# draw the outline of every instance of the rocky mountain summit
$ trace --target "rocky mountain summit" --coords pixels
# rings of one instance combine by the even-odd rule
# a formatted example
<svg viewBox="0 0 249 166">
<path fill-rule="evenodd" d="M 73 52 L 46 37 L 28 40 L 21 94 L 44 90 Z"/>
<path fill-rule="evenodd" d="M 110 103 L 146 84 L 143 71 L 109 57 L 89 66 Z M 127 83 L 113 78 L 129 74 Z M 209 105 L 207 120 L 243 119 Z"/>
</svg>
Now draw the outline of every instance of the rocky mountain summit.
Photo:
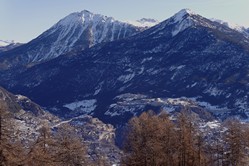
<svg viewBox="0 0 249 166">
<path fill-rule="evenodd" d="M 26 44 L 22 45 L 22 46 L 0 54 L 0 63 L 1 69 L 7 69 L 15 67 L 20 66 L 32 65 L 50 60 L 55 58 L 61 55 L 71 51 L 82 50 L 89 48 L 97 44 L 117 40 L 134 35 L 135 34 L 142 31 L 144 28 L 135 26 L 128 23 L 122 22 L 114 19 L 114 18 L 92 13 L 86 10 L 82 10 L 84 11 L 72 13 L 67 16 L 54 25 L 49 29 L 37 37 Z"/>
</svg>

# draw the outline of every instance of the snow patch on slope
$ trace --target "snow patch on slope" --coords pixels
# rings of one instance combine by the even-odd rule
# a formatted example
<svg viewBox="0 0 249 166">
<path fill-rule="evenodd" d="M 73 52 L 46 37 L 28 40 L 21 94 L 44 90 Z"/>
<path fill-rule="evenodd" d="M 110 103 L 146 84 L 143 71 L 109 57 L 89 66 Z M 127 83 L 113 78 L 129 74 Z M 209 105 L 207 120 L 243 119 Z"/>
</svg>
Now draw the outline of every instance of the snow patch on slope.
<svg viewBox="0 0 249 166">
<path fill-rule="evenodd" d="M 247 29 L 243 26 L 241 26 L 237 24 L 225 21 L 219 19 L 211 18 L 210 20 L 214 22 L 217 22 L 230 28 L 242 33 L 249 35 L 249 33 L 248 29 Z"/>
<path fill-rule="evenodd" d="M 219 121 L 215 120 L 216 121 L 211 121 L 206 123 L 203 127 L 208 127 L 212 129 L 219 128 L 221 125 Z"/>
<path fill-rule="evenodd" d="M 168 98 L 167 101 L 169 104 L 174 105 L 178 105 L 187 106 L 193 104 L 189 102 L 189 101 L 181 99 L 182 98 Z"/>
<path fill-rule="evenodd" d="M 55 58 L 65 53 L 69 52 L 73 50 L 83 50 L 91 47 L 99 43 L 112 41 L 124 38 L 135 34 L 143 30 L 141 29 L 143 28 L 134 26 L 125 22 L 120 21 L 116 20 L 112 17 L 108 17 L 103 15 L 97 14 L 92 13 L 86 10 L 82 10 L 84 11 L 72 13 L 62 19 L 57 23 L 45 32 L 35 39 L 33 39 L 40 44 L 36 44 L 35 47 L 29 47 L 27 51 L 28 63 L 35 62 L 40 62 L 50 60 Z"/>
<path fill-rule="evenodd" d="M 189 9 L 184 9 L 182 10 L 181 11 L 177 13 L 172 17 L 173 21 L 172 23 L 175 24 L 177 24 L 174 28 L 172 32 L 172 37 L 176 36 L 179 33 L 183 31 L 189 27 L 193 25 L 194 22 L 193 21 L 190 17 L 190 16 L 196 14 Z"/>
<path fill-rule="evenodd" d="M 183 20 L 180 24 L 179 22 L 179 25 L 176 26 L 172 32 L 172 37 L 176 36 L 177 34 L 183 31 L 189 27 L 192 26 L 193 22 L 191 20 L 185 19 L 187 20 Z"/>
<path fill-rule="evenodd" d="M 96 107 L 96 104 L 97 100 L 95 99 L 89 99 L 91 100 L 87 100 L 77 101 L 72 103 L 66 104 L 63 106 L 73 111 L 75 111 L 76 110 L 86 114 L 89 114 L 93 112 Z"/>
<path fill-rule="evenodd" d="M 135 75 L 135 73 L 129 73 L 131 74 L 123 75 L 119 76 L 117 80 L 122 81 L 120 82 L 126 83 L 133 79 Z"/>
<path fill-rule="evenodd" d="M 13 40 L 10 41 L 6 40 L 7 41 L 3 40 L 0 40 L 0 47 L 2 47 L 9 46 L 7 45 L 18 43 Z"/>
<path fill-rule="evenodd" d="M 134 21 L 127 21 L 127 23 L 131 24 L 138 27 L 149 28 L 158 24 L 159 22 L 158 20 L 147 18 L 142 18 L 142 19 Z"/>
<path fill-rule="evenodd" d="M 195 13 L 189 9 L 183 9 L 181 10 L 173 16 L 174 22 L 175 23 L 180 22 L 187 16 L 195 15 Z"/>
<path fill-rule="evenodd" d="M 21 95 L 16 95 L 17 99 L 20 100 L 24 100 L 29 99 L 25 96 Z"/>
</svg>

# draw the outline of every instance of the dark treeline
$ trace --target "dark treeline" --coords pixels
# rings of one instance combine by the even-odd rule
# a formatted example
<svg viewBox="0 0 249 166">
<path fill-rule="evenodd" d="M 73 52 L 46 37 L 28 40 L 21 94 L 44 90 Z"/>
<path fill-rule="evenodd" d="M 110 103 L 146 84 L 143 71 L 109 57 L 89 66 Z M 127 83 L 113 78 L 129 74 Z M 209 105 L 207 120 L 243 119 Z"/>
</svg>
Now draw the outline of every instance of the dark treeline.
<svg viewBox="0 0 249 166">
<path fill-rule="evenodd" d="M 196 119 L 190 111 L 183 111 L 178 114 L 175 120 L 172 121 L 167 114 L 163 113 L 157 115 L 151 111 L 140 114 L 140 117 L 135 117 L 130 120 L 128 124 L 125 142 L 124 145 L 124 155 L 122 159 L 122 164 L 130 166 L 248 166 L 249 164 L 248 150 L 249 144 L 249 129 L 247 125 L 241 123 L 237 120 L 228 120 L 223 123 L 221 127 L 221 131 L 211 134 L 204 131 L 197 124 Z"/>
<path fill-rule="evenodd" d="M 55 129 L 51 130 L 48 124 L 44 123 L 36 134 L 37 136 L 31 140 L 27 140 L 30 138 L 23 138 L 19 136 L 17 123 L 15 124 L 13 113 L 9 110 L 10 108 L 5 103 L 0 101 L 0 166 L 83 166 L 106 165 L 105 161 L 102 161 L 102 159 L 93 161 L 90 157 L 87 152 L 87 147 L 84 142 L 70 125 L 66 124 L 61 125 Z"/>
<path fill-rule="evenodd" d="M 151 111 L 142 113 L 139 117 L 135 117 L 130 120 L 127 127 L 126 137 L 124 143 L 123 156 L 120 165 L 135 166 L 245 166 L 249 165 L 249 129 L 247 125 L 241 123 L 237 120 L 228 120 L 223 123 L 220 129 L 211 134 L 199 127 L 195 116 L 189 111 L 183 111 L 178 114 L 176 118 L 172 120 L 167 114 L 163 113 L 157 115 Z M 44 123 L 37 132 L 35 137 L 31 140 L 28 138 L 22 138 L 18 132 L 18 127 L 13 120 L 14 116 L 9 107 L 4 103 L 0 101 L 0 166 L 86 166 L 91 166 L 95 165 L 104 166 L 109 164 L 98 154 L 99 158 L 93 160 L 88 153 L 88 147 L 71 126 L 67 124 L 63 124 L 52 131 L 48 124 Z"/>
</svg>

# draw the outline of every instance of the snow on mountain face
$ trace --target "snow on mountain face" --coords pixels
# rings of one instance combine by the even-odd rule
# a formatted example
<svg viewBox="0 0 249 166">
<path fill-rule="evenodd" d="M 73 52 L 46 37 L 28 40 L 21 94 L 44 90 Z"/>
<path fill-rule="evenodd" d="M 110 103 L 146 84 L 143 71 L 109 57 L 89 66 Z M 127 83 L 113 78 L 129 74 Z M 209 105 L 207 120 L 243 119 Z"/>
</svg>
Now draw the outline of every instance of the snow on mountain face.
<svg viewBox="0 0 249 166">
<path fill-rule="evenodd" d="M 243 26 L 240 26 L 240 25 L 228 22 L 218 19 L 213 18 L 209 20 L 216 22 L 217 22 L 228 27 L 244 34 L 248 35 L 249 37 L 249 30 Z"/>
<path fill-rule="evenodd" d="M 130 114 L 135 115 L 140 107 L 147 105 L 148 101 L 141 99 L 138 104 L 136 100 L 126 107 L 127 102 L 117 103 L 113 102 L 117 95 L 130 93 L 151 96 L 150 99 L 159 98 L 178 98 L 184 96 L 198 99 L 203 102 L 203 106 L 212 109 L 210 112 L 215 112 L 215 116 L 224 119 L 232 115 L 249 118 L 248 93 L 249 49 L 248 47 L 249 39 L 242 34 L 234 30 L 193 13 L 188 10 L 183 10 L 165 21 L 138 34 L 125 39 L 107 43 L 93 47 L 82 52 L 76 52 L 76 56 L 63 56 L 54 60 L 29 68 L 26 72 L 16 74 L 10 73 L 11 78 L 1 74 L 0 81 L 7 87 L 25 95 L 30 96 L 40 104 L 49 108 L 57 108 L 57 115 L 66 116 L 72 112 L 73 116 L 83 113 L 88 113 L 108 123 L 111 117 L 120 117 L 120 123 L 128 120 Z M 140 101 L 146 103 L 141 106 Z M 221 110 L 215 107 L 220 106 Z M 121 112 L 119 108 L 124 109 Z M 184 26 L 186 22 L 188 26 Z M 124 117 L 121 113 L 125 113 Z"/>
<path fill-rule="evenodd" d="M 9 45 L 16 42 L 12 41 L 8 41 L 0 40 L 0 47 L 3 47 Z"/>
<path fill-rule="evenodd" d="M 234 27 L 225 26 L 220 22 L 210 20 L 197 14 L 189 9 L 183 9 L 177 13 L 170 18 L 162 22 L 155 26 L 155 28 L 151 28 L 152 30 L 157 29 L 157 30 L 159 37 L 163 34 L 166 35 L 166 34 L 169 35 L 170 33 L 164 32 L 159 32 L 166 28 L 167 27 L 173 27 L 168 31 L 171 32 L 171 33 L 172 38 L 173 37 L 177 35 L 187 29 L 193 27 L 195 28 L 200 26 L 208 28 L 212 30 L 212 31 L 216 31 L 218 29 L 223 32 L 230 32 L 230 34 L 234 34 L 233 30 L 234 30 L 241 33 L 242 29 L 243 31 L 241 38 L 248 38 L 248 34 L 245 30 L 245 29 L 237 27 L 237 29 Z M 240 42 L 239 40 L 235 42 Z M 154 33 L 155 35 L 155 32 L 151 32 Z M 229 35 L 228 33 L 227 38 Z M 240 32 L 239 30 L 240 28 Z"/>
<path fill-rule="evenodd" d="M 1 55 L 0 63 L 4 62 L 6 66 L 11 67 L 19 65 L 26 65 L 32 63 L 42 62 L 50 60 L 55 58 L 65 53 L 70 51 L 81 50 L 88 48 L 100 43 L 112 41 L 117 40 L 131 36 L 141 31 L 143 29 L 124 22 L 118 21 L 111 17 L 104 16 L 99 14 L 94 14 L 88 11 L 84 10 L 84 11 L 72 13 L 61 20 L 49 29 L 33 40 L 19 48 Z M 18 56 L 18 62 L 17 59 L 13 60 L 13 56 Z M 11 53 L 12 59 L 8 59 Z M 10 62 L 7 64 L 5 63 Z"/>
<path fill-rule="evenodd" d="M 21 44 L 22 43 L 17 42 L 13 40 L 0 40 L 0 49 L 3 48 L 13 46 L 17 46 Z"/>
<path fill-rule="evenodd" d="M 181 12 L 174 16 L 174 20 L 175 22 L 173 23 L 179 23 L 179 24 L 172 32 L 172 36 L 174 36 L 178 34 L 180 32 L 181 32 L 189 27 L 193 25 L 193 23 L 191 19 L 186 19 L 182 18 L 186 16 L 187 14 L 188 16 L 188 13 L 184 11 L 185 12 Z"/>
<path fill-rule="evenodd" d="M 22 45 L 22 44 L 13 40 L 10 41 L 6 40 L 8 41 L 2 40 L 0 40 L 0 53 L 4 51 L 7 51 L 19 46 Z"/>
<path fill-rule="evenodd" d="M 138 27 L 149 28 L 153 26 L 154 26 L 159 23 L 159 21 L 154 19 L 148 18 L 142 18 L 142 19 L 134 21 L 128 21 L 128 23 Z"/>
<path fill-rule="evenodd" d="M 156 26 L 159 31 L 160 31 L 166 27 L 168 26 L 172 26 L 173 28 L 172 30 L 171 28 L 171 33 L 172 37 L 176 36 L 179 33 L 192 26 L 194 26 L 195 22 L 199 22 L 200 21 L 196 21 L 195 18 L 197 15 L 189 9 L 183 9 L 177 13 L 170 18 L 165 21 L 161 23 Z"/>
<path fill-rule="evenodd" d="M 168 114 L 173 116 L 182 109 L 185 108 L 189 108 L 202 119 L 204 119 L 208 121 L 212 121 L 215 119 L 213 115 L 212 114 L 208 112 L 208 108 L 203 108 L 198 102 L 191 99 L 185 98 L 150 98 L 149 96 L 138 94 L 132 94 L 128 93 L 126 94 L 122 94 L 116 97 L 115 98 L 113 102 L 109 107 L 105 114 L 108 118 L 118 124 L 118 123 L 122 123 L 123 116 L 124 117 L 131 117 L 140 115 L 143 112 L 149 110 L 147 109 L 152 109 L 157 112 L 163 111 L 168 113 Z"/>
<path fill-rule="evenodd" d="M 181 10 L 172 17 L 173 20 L 174 18 L 174 23 L 180 22 L 185 19 L 186 15 L 187 16 L 195 15 L 195 13 L 189 9 L 183 9 Z"/>
<path fill-rule="evenodd" d="M 66 44 L 67 43 L 71 42 L 71 46 L 81 38 L 85 38 L 82 36 L 85 32 L 86 34 L 84 35 L 88 35 L 88 43 L 87 47 L 90 47 L 96 44 L 109 41 L 117 40 L 128 36 L 131 35 L 131 31 L 137 31 L 139 30 L 134 27 L 130 27 L 132 26 L 114 19 L 114 18 L 92 13 L 88 11 L 84 10 L 85 11 L 74 13 L 73 13 L 63 19 L 58 23 L 51 28 L 51 32 L 46 35 L 50 35 L 56 30 L 61 28 L 62 30 L 58 39 L 56 42 L 60 42 L 62 40 L 60 39 L 65 39 L 70 33 L 70 35 L 74 34 L 73 39 L 69 38 L 69 41 L 65 40 Z M 130 28 L 134 28 L 132 30 L 128 29 Z"/>
</svg>

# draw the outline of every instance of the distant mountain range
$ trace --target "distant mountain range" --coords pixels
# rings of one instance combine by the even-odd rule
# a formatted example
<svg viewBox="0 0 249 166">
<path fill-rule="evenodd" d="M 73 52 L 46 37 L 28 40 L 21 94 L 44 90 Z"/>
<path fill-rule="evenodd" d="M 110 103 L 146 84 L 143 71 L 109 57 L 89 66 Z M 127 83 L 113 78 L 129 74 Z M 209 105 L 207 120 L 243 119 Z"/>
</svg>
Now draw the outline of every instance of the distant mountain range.
<svg viewBox="0 0 249 166">
<path fill-rule="evenodd" d="M 246 27 L 231 23 L 221 20 L 217 19 L 210 19 L 213 21 L 217 22 L 226 26 L 227 26 L 232 29 L 237 30 L 237 31 L 249 36 L 249 28 L 246 28 Z"/>
<path fill-rule="evenodd" d="M 143 18 L 135 21 L 126 21 L 129 23 L 135 26 L 140 27 L 148 28 L 154 26 L 159 23 L 159 21 L 154 19 L 147 18 Z"/>
<path fill-rule="evenodd" d="M 4 51 L 7 51 L 17 47 L 21 45 L 23 44 L 18 42 L 11 40 L 13 41 L 10 41 L 0 40 L 0 53 Z"/>
<path fill-rule="evenodd" d="M 111 18 L 93 14 L 87 11 L 72 14 L 63 19 L 37 38 L 28 43 L 9 51 L 0 54 L 1 84 L 9 90 L 28 96 L 33 100 L 45 107 L 51 112 L 61 117 L 70 118 L 85 114 L 91 115 L 114 125 L 124 124 L 131 117 L 149 109 L 160 110 L 173 108 L 168 104 L 173 100 L 179 101 L 176 107 L 180 108 L 186 100 L 200 108 L 205 109 L 212 118 L 224 119 L 233 115 L 246 120 L 249 116 L 248 108 L 249 74 L 249 39 L 247 35 L 222 23 L 205 18 L 185 8 L 168 19 L 150 28 L 146 29 L 117 21 Z"/>
<path fill-rule="evenodd" d="M 16 42 L 12 41 L 8 41 L 0 40 L 0 47 L 3 47 L 9 45 Z"/>
</svg>

